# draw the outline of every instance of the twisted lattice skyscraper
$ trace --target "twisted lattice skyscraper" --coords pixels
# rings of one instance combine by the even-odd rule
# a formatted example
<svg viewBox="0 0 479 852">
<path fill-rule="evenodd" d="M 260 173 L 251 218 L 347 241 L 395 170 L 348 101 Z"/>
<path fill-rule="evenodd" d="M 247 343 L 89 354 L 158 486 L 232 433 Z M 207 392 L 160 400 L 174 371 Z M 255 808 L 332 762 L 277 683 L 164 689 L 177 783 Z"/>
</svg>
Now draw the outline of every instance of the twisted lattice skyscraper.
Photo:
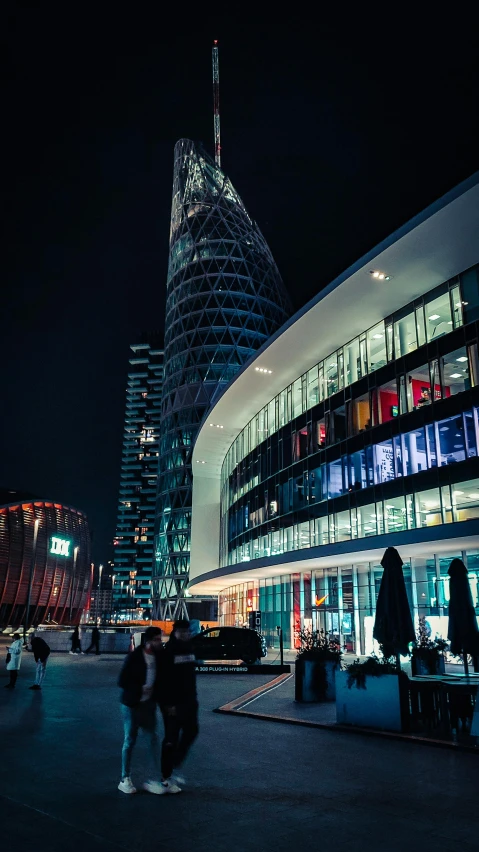
<svg viewBox="0 0 479 852">
<path fill-rule="evenodd" d="M 191 453 L 199 425 L 216 396 L 249 358 L 291 315 L 290 302 L 272 255 L 258 227 L 248 214 L 241 199 L 228 178 L 200 146 L 183 138 L 175 146 L 174 170 L 165 328 L 163 402 L 161 419 L 153 576 L 154 615 L 159 619 L 185 617 L 187 612 L 183 594 L 188 580 L 190 549 L 192 482 Z M 190 617 L 196 615 L 191 606 Z"/>
</svg>

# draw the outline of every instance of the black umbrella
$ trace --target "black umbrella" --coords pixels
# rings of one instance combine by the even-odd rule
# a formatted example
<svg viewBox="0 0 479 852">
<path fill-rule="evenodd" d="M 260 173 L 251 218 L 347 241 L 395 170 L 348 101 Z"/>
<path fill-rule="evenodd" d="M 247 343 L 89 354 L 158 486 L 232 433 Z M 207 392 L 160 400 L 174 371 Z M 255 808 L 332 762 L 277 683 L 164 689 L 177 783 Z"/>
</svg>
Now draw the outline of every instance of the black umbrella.
<svg viewBox="0 0 479 852">
<path fill-rule="evenodd" d="M 448 572 L 450 579 L 450 590 L 448 636 L 451 653 L 456 656 L 463 654 L 465 674 L 468 674 L 467 654 L 477 656 L 479 652 L 479 631 L 466 567 L 460 559 L 454 558 L 451 563 Z"/>
<path fill-rule="evenodd" d="M 392 547 L 388 547 L 385 552 L 381 562 L 383 573 L 376 606 L 376 613 L 373 636 L 383 648 L 386 657 L 396 656 L 399 669 L 399 655 L 406 656 L 409 652 L 409 643 L 415 641 L 415 633 L 407 595 L 402 567 L 403 563 L 398 551 Z"/>
</svg>

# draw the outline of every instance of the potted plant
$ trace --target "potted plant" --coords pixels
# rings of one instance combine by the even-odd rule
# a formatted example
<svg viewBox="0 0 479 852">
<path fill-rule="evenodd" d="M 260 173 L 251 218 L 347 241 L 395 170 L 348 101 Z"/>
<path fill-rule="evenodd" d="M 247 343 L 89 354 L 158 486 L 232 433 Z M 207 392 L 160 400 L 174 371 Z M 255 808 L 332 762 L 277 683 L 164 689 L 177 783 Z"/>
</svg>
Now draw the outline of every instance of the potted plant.
<svg viewBox="0 0 479 852">
<path fill-rule="evenodd" d="M 447 641 L 438 637 L 431 639 L 430 634 L 431 632 L 426 620 L 425 616 L 420 616 L 416 642 L 412 651 L 412 675 L 434 675 L 445 674 L 445 663 L 444 652 L 448 647 Z"/>
<path fill-rule="evenodd" d="M 407 691 L 401 689 L 401 679 L 407 680 L 407 676 L 399 669 L 396 657 L 383 655 L 379 657 L 374 654 L 364 660 L 356 659 L 336 675 L 336 706 L 338 723 L 396 731 L 404 730 L 408 714 L 406 705 L 407 701 Z"/>
<path fill-rule="evenodd" d="M 314 631 L 308 628 L 299 631 L 298 636 L 300 643 L 295 665 L 295 700 L 302 702 L 315 702 L 334 701 L 336 693 L 335 688 L 335 676 L 340 664 L 342 653 L 338 642 L 324 630 Z"/>
</svg>

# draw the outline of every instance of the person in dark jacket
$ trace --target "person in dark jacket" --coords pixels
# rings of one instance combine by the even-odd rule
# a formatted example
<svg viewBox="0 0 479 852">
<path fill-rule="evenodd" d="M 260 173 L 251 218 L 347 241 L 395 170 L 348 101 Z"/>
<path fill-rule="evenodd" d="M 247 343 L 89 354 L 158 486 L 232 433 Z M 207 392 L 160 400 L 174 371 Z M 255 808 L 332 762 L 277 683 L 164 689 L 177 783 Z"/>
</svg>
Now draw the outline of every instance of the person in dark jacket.
<svg viewBox="0 0 479 852">
<path fill-rule="evenodd" d="M 50 654 L 50 648 L 43 638 L 39 637 L 33 637 L 31 640 L 31 649 L 33 653 L 36 664 L 36 673 L 35 682 L 32 686 L 28 687 L 33 690 L 40 690 L 45 676 L 47 660 Z"/>
<path fill-rule="evenodd" d="M 92 630 L 91 637 L 91 642 L 85 653 L 88 654 L 91 650 L 95 649 L 95 654 L 98 655 L 100 654 L 99 646 L 100 638 L 100 632 L 97 626 L 94 626 Z"/>
<path fill-rule="evenodd" d="M 151 626 L 144 633 L 144 645 L 130 652 L 125 659 L 119 678 L 118 684 L 122 690 L 121 698 L 124 727 L 124 739 L 122 751 L 122 774 L 118 789 L 127 795 L 137 792 L 132 782 L 130 773 L 132 753 L 137 737 L 140 727 L 149 735 L 151 754 L 156 777 L 144 784 L 144 789 L 157 795 L 180 792 L 175 786 L 161 783 L 161 769 L 156 720 L 156 702 L 155 697 L 158 691 L 159 667 L 157 663 L 157 654 L 161 649 L 161 629 Z"/>
<path fill-rule="evenodd" d="M 79 632 L 79 628 L 80 627 L 76 626 L 73 633 L 71 637 L 71 649 L 70 654 L 77 653 L 82 653 L 81 648 L 80 636 Z"/>
<path fill-rule="evenodd" d="M 159 660 L 160 670 L 157 699 L 163 716 L 165 731 L 161 759 L 163 782 L 177 786 L 185 783 L 184 777 L 178 771 L 199 731 L 198 722 L 198 706 L 196 686 L 196 661 L 192 645 L 189 620 L 177 620 L 174 625 L 172 633 L 166 646 L 162 651 Z"/>
</svg>

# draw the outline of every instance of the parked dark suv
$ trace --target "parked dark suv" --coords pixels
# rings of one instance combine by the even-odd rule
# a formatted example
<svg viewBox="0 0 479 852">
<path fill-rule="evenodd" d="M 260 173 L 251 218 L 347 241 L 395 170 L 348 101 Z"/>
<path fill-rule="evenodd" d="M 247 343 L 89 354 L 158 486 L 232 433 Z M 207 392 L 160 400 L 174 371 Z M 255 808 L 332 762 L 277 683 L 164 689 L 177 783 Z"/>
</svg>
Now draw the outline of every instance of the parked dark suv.
<svg viewBox="0 0 479 852">
<path fill-rule="evenodd" d="M 197 660 L 240 660 L 250 665 L 267 654 L 266 642 L 263 636 L 255 630 L 235 627 L 218 627 L 205 630 L 193 637 L 192 642 Z"/>
</svg>

